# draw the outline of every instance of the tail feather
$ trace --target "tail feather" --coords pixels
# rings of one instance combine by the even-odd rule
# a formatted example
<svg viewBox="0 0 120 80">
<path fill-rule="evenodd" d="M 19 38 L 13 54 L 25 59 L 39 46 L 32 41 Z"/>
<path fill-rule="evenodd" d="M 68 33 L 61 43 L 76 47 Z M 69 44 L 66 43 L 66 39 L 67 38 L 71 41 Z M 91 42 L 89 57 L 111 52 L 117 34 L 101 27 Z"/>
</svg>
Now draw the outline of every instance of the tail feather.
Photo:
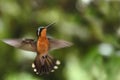
<svg viewBox="0 0 120 80">
<path fill-rule="evenodd" d="M 37 56 L 33 64 L 32 63 L 32 68 L 35 70 L 33 71 L 37 73 L 35 74 L 40 74 L 40 75 L 44 74 L 48 74 L 50 72 L 54 72 L 54 70 L 58 68 L 58 66 L 60 63 L 60 61 L 55 59 L 49 55 L 45 55 L 43 56 L 37 55 Z"/>
</svg>

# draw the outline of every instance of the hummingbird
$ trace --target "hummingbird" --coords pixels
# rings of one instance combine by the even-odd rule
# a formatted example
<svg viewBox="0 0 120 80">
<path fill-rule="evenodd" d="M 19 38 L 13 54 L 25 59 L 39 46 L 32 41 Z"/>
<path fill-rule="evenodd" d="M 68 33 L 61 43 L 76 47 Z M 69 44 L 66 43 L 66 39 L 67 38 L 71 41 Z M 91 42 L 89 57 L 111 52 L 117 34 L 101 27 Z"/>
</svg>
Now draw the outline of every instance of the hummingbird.
<svg viewBox="0 0 120 80">
<path fill-rule="evenodd" d="M 56 39 L 48 36 L 47 37 L 47 32 L 48 28 L 54 24 L 55 23 L 52 23 L 46 26 L 40 26 L 37 31 L 37 40 L 33 39 L 7 39 L 1 40 L 4 42 L 9 45 L 14 46 L 12 47 L 18 48 L 24 50 L 35 52 L 36 52 L 36 56 L 34 62 L 32 64 L 33 71 L 37 74 L 41 75 L 43 74 L 47 74 L 51 72 L 55 72 L 54 71 L 59 68 L 58 67 L 61 63 L 60 61 L 56 59 L 52 56 L 51 57 L 50 51 L 57 49 L 58 49 L 71 46 L 72 44 L 73 43 L 63 40 Z"/>
</svg>

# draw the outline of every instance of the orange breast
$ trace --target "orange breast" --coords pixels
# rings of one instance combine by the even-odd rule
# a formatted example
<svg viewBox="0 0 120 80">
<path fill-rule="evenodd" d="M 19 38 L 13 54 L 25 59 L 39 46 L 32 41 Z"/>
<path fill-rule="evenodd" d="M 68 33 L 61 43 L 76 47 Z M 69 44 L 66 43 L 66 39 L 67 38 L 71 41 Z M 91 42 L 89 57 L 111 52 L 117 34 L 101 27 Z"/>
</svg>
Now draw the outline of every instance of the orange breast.
<svg viewBox="0 0 120 80">
<path fill-rule="evenodd" d="M 38 54 L 47 54 L 48 53 L 49 45 L 48 39 L 45 37 L 40 37 L 37 42 L 37 48 Z"/>
</svg>

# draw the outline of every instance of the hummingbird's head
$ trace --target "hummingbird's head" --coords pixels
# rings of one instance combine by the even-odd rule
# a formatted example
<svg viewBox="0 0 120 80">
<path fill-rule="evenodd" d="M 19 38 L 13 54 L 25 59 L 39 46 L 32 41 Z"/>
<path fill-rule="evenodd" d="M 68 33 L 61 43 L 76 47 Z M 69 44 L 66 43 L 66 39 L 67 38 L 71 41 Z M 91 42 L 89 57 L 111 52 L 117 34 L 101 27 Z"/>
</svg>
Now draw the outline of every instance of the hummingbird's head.
<svg viewBox="0 0 120 80">
<path fill-rule="evenodd" d="M 48 28 L 49 27 L 55 23 L 52 23 L 44 27 L 42 26 L 39 27 L 37 31 L 37 36 L 46 36 L 46 32 Z"/>
<path fill-rule="evenodd" d="M 40 26 L 37 31 L 37 36 L 41 35 L 41 33 L 45 28 L 46 27 Z"/>
</svg>

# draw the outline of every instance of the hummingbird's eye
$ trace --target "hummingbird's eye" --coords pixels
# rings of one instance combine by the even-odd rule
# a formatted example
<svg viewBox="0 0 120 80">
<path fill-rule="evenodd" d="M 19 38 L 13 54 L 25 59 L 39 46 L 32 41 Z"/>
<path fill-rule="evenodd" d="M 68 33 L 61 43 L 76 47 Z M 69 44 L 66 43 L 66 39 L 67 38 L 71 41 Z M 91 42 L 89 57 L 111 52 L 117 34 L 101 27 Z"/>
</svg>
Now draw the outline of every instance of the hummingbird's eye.
<svg viewBox="0 0 120 80">
<path fill-rule="evenodd" d="M 45 27 L 39 27 L 37 31 L 37 35 L 39 36 L 41 32 L 44 28 Z"/>
</svg>

